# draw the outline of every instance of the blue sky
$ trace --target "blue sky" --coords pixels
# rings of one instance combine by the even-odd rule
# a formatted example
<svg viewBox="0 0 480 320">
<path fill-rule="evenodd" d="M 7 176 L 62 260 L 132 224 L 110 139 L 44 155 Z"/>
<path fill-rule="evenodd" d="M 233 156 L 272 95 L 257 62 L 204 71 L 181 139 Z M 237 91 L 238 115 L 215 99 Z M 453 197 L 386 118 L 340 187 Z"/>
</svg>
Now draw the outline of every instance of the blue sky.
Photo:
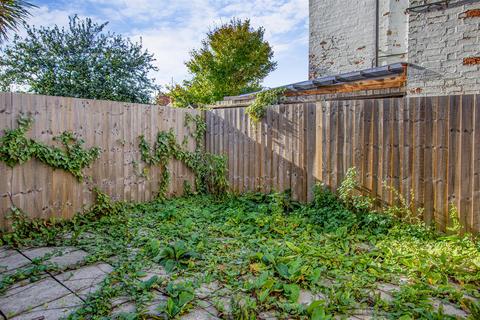
<svg viewBox="0 0 480 320">
<path fill-rule="evenodd" d="M 99 22 L 109 21 L 108 29 L 136 40 L 141 38 L 145 48 L 154 54 L 159 71 L 153 75 L 158 83 L 163 85 L 172 81 L 177 82 L 189 77 L 184 62 L 188 59 L 189 51 L 200 46 L 200 42 L 210 27 L 229 20 L 233 17 L 250 18 L 255 27 L 261 26 L 265 28 L 266 39 L 272 44 L 275 54 L 274 58 L 278 63 L 277 70 L 271 73 L 265 80 L 264 85 L 270 87 L 305 80 L 308 75 L 308 0 L 148 0 L 30 0 L 39 7 L 32 11 L 33 16 L 27 22 L 33 25 L 67 25 L 68 15 L 77 14 L 82 17 L 88 16 Z"/>
</svg>

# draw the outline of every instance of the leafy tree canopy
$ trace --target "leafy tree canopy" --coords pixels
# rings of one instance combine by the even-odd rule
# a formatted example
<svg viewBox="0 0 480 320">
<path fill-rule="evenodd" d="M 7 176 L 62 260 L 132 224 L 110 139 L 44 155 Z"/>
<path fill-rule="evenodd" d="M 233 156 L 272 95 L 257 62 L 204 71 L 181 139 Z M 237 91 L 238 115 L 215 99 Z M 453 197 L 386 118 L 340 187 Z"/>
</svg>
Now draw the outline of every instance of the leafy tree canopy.
<svg viewBox="0 0 480 320">
<path fill-rule="evenodd" d="M 197 104 L 206 104 L 221 100 L 224 96 L 233 95 L 257 91 L 261 89 L 261 81 L 272 71 L 276 68 L 276 64 L 273 60 L 273 52 L 271 47 L 264 37 L 264 28 L 253 29 L 249 20 L 232 19 L 229 23 L 224 24 L 207 33 L 206 39 L 202 41 L 202 48 L 191 51 L 191 59 L 185 63 L 192 76 L 192 80 L 184 81 L 182 85 L 176 85 L 170 88 L 170 96 L 177 106 L 185 106 Z"/>
<path fill-rule="evenodd" d="M 27 26 L 27 35 L 24 39 L 16 35 L 11 45 L 7 46 L 0 56 L 0 64 L 3 68 L 0 72 L 0 83 L 1 89 L 6 90 L 12 86 L 26 86 L 29 91 L 40 94 L 145 103 L 151 102 L 153 92 L 156 88 L 153 78 L 149 78 L 149 72 L 158 69 L 152 64 L 155 60 L 147 50 L 143 50 L 141 43 L 133 43 L 129 39 L 113 33 L 102 32 L 107 23 L 97 24 L 88 18 L 81 20 L 76 15 L 70 17 L 69 26 L 65 28 L 56 26 L 51 28 L 43 27 L 38 28 Z"/>
</svg>

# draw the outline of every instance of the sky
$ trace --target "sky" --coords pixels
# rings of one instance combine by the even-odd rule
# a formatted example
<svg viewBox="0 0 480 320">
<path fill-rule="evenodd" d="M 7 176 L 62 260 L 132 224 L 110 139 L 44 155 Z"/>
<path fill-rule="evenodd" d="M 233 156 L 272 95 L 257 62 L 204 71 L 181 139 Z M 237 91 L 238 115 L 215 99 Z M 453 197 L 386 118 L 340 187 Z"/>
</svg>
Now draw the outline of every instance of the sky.
<svg viewBox="0 0 480 320">
<path fill-rule="evenodd" d="M 278 64 L 277 69 L 266 78 L 263 84 L 269 88 L 308 79 L 308 0 L 135 0 L 29 0 L 39 7 L 31 10 L 32 16 L 28 20 L 28 24 L 38 26 L 67 25 L 69 15 L 77 14 L 81 17 L 89 17 L 99 23 L 109 21 L 107 30 L 129 37 L 133 40 L 141 40 L 145 49 L 154 54 L 159 70 L 152 75 L 158 84 L 163 85 L 188 79 L 189 75 L 184 63 L 189 57 L 189 52 L 193 49 L 200 47 L 201 41 L 212 27 L 223 22 L 228 22 L 232 17 L 243 18 L 250 18 L 254 27 L 265 27 L 265 39 L 272 45 L 274 52 L 274 59 Z"/>
</svg>

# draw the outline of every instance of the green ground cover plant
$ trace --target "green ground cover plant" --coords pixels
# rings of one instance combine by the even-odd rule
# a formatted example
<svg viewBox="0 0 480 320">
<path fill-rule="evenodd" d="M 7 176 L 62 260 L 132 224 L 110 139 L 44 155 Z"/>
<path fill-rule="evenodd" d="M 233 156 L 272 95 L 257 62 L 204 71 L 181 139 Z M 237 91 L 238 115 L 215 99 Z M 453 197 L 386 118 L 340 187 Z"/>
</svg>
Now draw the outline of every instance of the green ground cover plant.
<svg viewBox="0 0 480 320">
<path fill-rule="evenodd" d="M 219 282 L 230 305 L 218 315 L 227 319 L 258 319 L 263 312 L 270 312 L 280 319 L 316 319 L 347 318 L 358 310 L 371 310 L 375 317 L 394 319 L 455 319 L 432 306 L 433 298 L 468 312 L 471 319 L 478 319 L 480 291 L 480 245 L 471 235 L 454 233 L 442 234 L 423 224 L 408 224 L 395 215 L 373 211 L 368 200 L 355 193 L 354 173 L 350 173 L 337 195 L 320 185 L 316 187 L 314 200 L 307 205 L 294 202 L 288 193 L 229 195 L 224 196 L 200 195 L 142 203 L 115 203 L 100 193 L 99 203 L 70 223 L 58 227 L 54 236 L 39 232 L 32 234 L 22 232 L 23 238 L 15 238 L 17 245 L 40 245 L 45 241 L 55 245 L 72 245 L 89 252 L 88 262 L 105 261 L 115 269 L 104 281 L 100 289 L 88 298 L 82 307 L 70 315 L 70 319 L 105 319 L 112 312 L 112 301 L 115 297 L 128 296 L 136 303 L 136 313 L 124 315 L 125 319 L 146 319 L 146 307 L 154 298 L 153 289 L 161 290 L 169 299 L 158 303 L 157 308 L 168 318 L 176 318 L 194 308 L 197 300 L 197 291 L 203 283 Z M 376 289 L 382 283 L 395 284 L 398 288 L 389 299 L 383 299 Z M 166 270 L 166 278 L 155 277 L 145 278 L 147 268 L 161 266 Z M 308 304 L 298 303 L 299 296 L 306 290 L 317 297 Z M 216 309 L 223 310 L 220 301 Z"/>
</svg>

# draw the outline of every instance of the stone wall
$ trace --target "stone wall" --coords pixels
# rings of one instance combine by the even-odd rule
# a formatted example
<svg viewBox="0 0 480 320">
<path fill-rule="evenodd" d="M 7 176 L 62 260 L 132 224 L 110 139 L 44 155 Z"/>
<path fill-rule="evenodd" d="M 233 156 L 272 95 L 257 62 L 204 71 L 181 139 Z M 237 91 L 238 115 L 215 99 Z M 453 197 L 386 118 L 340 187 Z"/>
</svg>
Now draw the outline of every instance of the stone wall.
<svg viewBox="0 0 480 320">
<path fill-rule="evenodd" d="M 444 10 L 434 10 L 429 12 L 409 13 L 409 63 L 419 66 L 421 68 L 409 68 L 408 72 L 407 91 L 410 96 L 464 94 L 471 94 L 480 92 L 480 17 L 476 9 L 480 9 L 480 2 L 448 8 Z M 424 1 L 412 0 L 411 6 L 423 4 Z"/>
</svg>

